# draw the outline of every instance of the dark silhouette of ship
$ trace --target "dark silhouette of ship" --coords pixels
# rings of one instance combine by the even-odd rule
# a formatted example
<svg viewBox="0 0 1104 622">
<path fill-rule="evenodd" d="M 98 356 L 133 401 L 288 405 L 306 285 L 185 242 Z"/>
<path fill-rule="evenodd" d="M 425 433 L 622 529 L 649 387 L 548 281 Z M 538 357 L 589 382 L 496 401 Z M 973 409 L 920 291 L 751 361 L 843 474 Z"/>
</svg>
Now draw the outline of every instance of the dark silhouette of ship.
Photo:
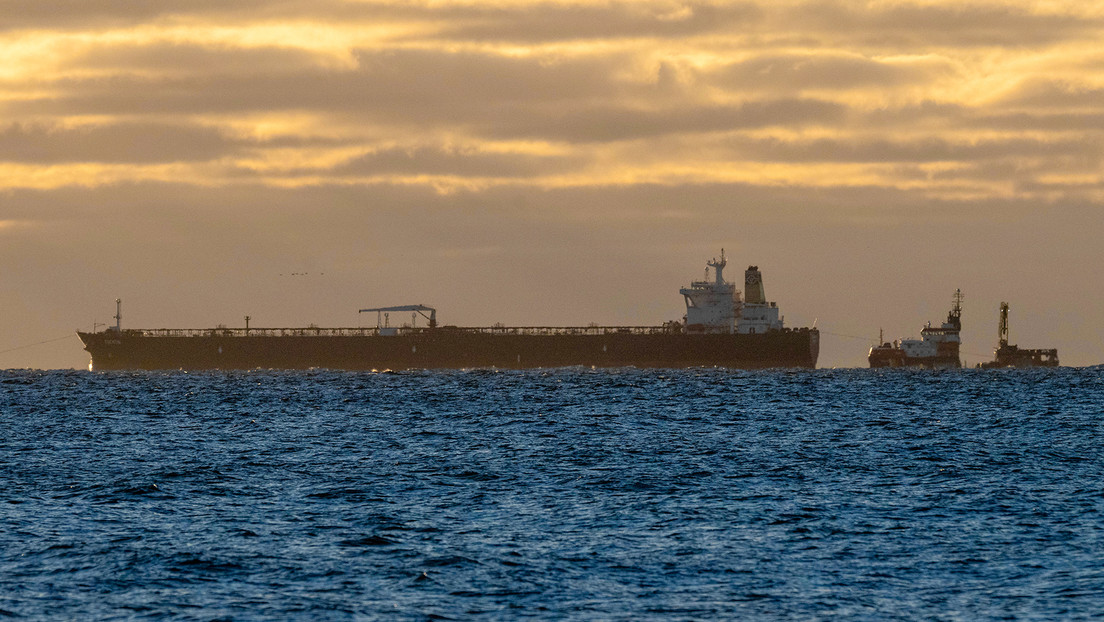
<svg viewBox="0 0 1104 622">
<path fill-rule="evenodd" d="M 245 328 L 179 329 L 122 329 L 121 306 L 117 307 L 116 324 L 100 332 L 77 332 L 91 356 L 90 370 L 159 369 L 296 369 L 387 370 L 457 368 L 540 368 L 574 366 L 670 368 L 708 366 L 746 369 L 800 367 L 815 368 L 819 350 L 819 331 L 813 328 L 785 328 L 776 303 L 766 301 L 761 272 L 753 265 L 745 271 L 745 296 L 722 277 L 726 261 L 722 249 L 721 258 L 707 263 L 706 278 L 680 290 L 686 302 L 686 318 L 656 326 L 514 327 L 497 325 L 489 327 L 438 326 L 435 309 L 421 304 L 360 310 L 378 313 L 376 328 L 250 328 L 247 316 Z M 390 326 L 390 313 L 412 313 L 409 325 Z M 415 326 L 418 316 L 428 321 L 427 326 Z"/>
<path fill-rule="evenodd" d="M 1009 304 L 1003 301 L 1000 306 L 1000 317 L 998 327 L 998 346 L 995 351 L 995 357 L 993 361 L 978 364 L 982 368 L 1035 367 L 1059 367 L 1057 349 L 1022 349 L 1015 345 L 1009 344 L 1009 324 L 1008 320 Z"/>
</svg>

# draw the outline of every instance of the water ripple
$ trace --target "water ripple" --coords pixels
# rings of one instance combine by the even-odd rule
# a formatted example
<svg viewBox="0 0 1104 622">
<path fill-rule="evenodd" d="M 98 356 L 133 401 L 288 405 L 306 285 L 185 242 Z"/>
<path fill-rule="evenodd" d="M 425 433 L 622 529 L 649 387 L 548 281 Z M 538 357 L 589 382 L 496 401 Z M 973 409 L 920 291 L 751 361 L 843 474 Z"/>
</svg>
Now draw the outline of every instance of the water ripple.
<svg viewBox="0 0 1104 622">
<path fill-rule="evenodd" d="M 573 370 L 364 373 L 304 372 L 164 373 L 0 372 L 0 487 L 0 617 L 20 619 L 546 619 L 1079 619 L 1104 612 L 1104 426 L 1104 369 L 1080 369 L 939 373 L 890 370 L 751 372 L 712 370 Z"/>
</svg>

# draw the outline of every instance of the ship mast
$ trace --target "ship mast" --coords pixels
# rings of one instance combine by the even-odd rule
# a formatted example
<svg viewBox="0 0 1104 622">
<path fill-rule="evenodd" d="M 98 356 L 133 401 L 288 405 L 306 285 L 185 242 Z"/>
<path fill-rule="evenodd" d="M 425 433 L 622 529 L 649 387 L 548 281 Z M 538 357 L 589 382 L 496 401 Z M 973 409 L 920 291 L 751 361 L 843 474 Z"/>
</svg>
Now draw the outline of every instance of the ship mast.
<svg viewBox="0 0 1104 622">
<path fill-rule="evenodd" d="M 961 329 L 961 322 L 962 302 L 965 298 L 960 289 L 956 289 L 953 298 L 953 305 L 951 310 L 948 315 L 948 323 L 954 325 L 956 328 Z"/>
<path fill-rule="evenodd" d="M 714 268 L 715 278 L 715 283 L 719 286 L 725 284 L 723 277 L 723 270 L 727 263 L 723 247 L 721 250 L 721 256 L 720 260 L 713 259 L 707 262 L 707 266 Z"/>
</svg>

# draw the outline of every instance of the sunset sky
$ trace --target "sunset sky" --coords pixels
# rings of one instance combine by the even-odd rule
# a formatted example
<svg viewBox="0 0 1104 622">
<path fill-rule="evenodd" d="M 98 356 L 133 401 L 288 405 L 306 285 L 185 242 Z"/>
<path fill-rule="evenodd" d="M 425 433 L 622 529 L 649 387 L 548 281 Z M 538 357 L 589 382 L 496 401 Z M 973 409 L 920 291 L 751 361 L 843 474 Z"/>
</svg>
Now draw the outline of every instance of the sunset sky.
<svg viewBox="0 0 1104 622">
<path fill-rule="evenodd" d="M 963 358 L 969 366 L 992 357 L 1000 301 L 1011 304 L 1012 343 L 1057 349 L 1064 365 L 1104 364 L 1104 1 L 1019 2 L 539 1 L 182 0 L 165 2 L 110 0 L 0 1 L 0 367 L 85 368 L 89 360 L 73 331 L 112 321 L 116 297 L 124 299 L 123 327 L 169 327 L 256 326 L 374 326 L 360 307 L 421 303 L 437 307 L 441 323 L 467 325 L 658 324 L 685 314 L 679 288 L 702 276 L 705 262 L 725 248 L 732 280 L 750 263 L 762 268 L 767 292 L 792 326 L 817 324 L 823 333 L 820 366 L 861 366 L 881 327 L 888 338 L 917 337 L 924 322 L 944 319 L 956 287 L 965 293 Z"/>
</svg>

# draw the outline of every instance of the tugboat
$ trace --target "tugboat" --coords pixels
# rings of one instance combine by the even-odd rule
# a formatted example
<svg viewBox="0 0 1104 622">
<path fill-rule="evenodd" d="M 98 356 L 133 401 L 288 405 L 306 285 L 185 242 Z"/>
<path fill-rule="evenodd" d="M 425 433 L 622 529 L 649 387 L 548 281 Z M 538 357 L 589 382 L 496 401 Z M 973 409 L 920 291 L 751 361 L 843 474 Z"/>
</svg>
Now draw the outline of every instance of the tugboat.
<svg viewBox="0 0 1104 622">
<path fill-rule="evenodd" d="M 1017 345 L 1009 345 L 1009 326 L 1008 319 L 1009 305 L 1003 301 L 1000 306 L 1000 317 L 998 327 L 998 346 L 995 351 L 995 360 L 979 364 L 979 368 L 1040 367 L 1058 367 L 1059 363 L 1056 349 L 1020 349 Z"/>
<path fill-rule="evenodd" d="M 921 339 L 905 339 L 892 342 L 885 342 L 870 349 L 868 359 L 871 368 L 894 367 L 914 367 L 934 369 L 954 369 L 962 367 L 959 357 L 962 301 L 964 297 L 960 289 L 956 289 L 953 298 L 953 306 L 944 323 L 939 327 L 933 327 L 929 321 L 921 332 Z"/>
</svg>

